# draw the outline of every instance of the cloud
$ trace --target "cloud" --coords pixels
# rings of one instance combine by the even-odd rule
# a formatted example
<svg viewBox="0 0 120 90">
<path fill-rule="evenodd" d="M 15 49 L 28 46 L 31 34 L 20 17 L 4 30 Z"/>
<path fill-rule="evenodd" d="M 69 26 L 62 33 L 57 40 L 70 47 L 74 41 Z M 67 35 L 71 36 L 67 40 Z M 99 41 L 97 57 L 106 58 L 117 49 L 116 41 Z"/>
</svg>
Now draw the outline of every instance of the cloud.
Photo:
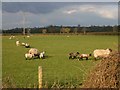
<svg viewBox="0 0 120 90">
<path fill-rule="evenodd" d="M 106 5 L 78 5 L 80 6 L 69 7 L 67 10 L 63 11 L 63 13 L 68 14 L 82 13 L 89 13 L 99 15 L 97 16 L 109 19 L 117 19 L 118 15 L 117 12 L 118 14 L 117 7 L 114 7 L 114 4 L 113 6 L 109 5 L 104 6 Z"/>
<path fill-rule="evenodd" d="M 78 11 L 74 9 L 72 10 L 68 10 L 63 12 L 67 14 L 72 14 Z"/>
<path fill-rule="evenodd" d="M 17 3 L 13 2 L 15 3 L 4 3 L 3 8 L 2 18 L 3 20 L 2 25 L 3 23 L 3 28 L 10 28 L 19 27 L 23 27 L 23 11 L 24 11 L 26 19 L 25 26 L 28 27 L 43 26 L 47 26 L 52 24 L 53 25 L 79 25 L 77 24 L 84 25 L 114 25 L 118 23 L 117 20 L 117 4 L 109 4 L 101 3 L 103 4 L 95 3 L 65 3 L 67 2 L 61 3 L 47 3 L 49 2 L 43 3 L 44 2 L 36 3 L 31 3 L 33 2 L 25 3 Z M 9 5 L 10 4 L 12 5 Z"/>
<path fill-rule="evenodd" d="M 33 13 L 36 14 L 42 13 L 43 14 L 50 13 L 54 11 L 55 10 L 59 9 L 59 8 L 74 4 L 75 3 L 71 3 L 67 2 L 69 3 L 65 2 L 3 2 L 2 4 L 2 8 L 3 12 L 16 13 L 20 11 Z"/>
</svg>

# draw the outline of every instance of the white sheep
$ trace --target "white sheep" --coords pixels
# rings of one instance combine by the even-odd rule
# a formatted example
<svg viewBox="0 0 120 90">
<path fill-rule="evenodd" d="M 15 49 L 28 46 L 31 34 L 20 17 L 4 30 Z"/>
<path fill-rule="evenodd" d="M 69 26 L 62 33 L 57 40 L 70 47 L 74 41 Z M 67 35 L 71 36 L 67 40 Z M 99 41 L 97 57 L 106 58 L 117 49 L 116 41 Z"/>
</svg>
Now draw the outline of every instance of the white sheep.
<svg viewBox="0 0 120 90">
<path fill-rule="evenodd" d="M 45 52 L 43 51 L 44 52 L 40 53 L 39 57 L 43 59 L 45 56 Z"/>
<path fill-rule="evenodd" d="M 109 56 L 109 54 L 113 51 L 110 49 L 105 49 L 107 50 L 103 49 L 97 49 L 93 51 L 93 55 L 96 60 L 99 56 L 100 57 L 104 58 Z"/>
<path fill-rule="evenodd" d="M 20 45 L 20 41 L 16 41 L 16 46 L 19 46 Z"/>
<path fill-rule="evenodd" d="M 12 39 L 16 37 L 12 35 L 12 36 L 9 37 L 9 39 Z"/>
<path fill-rule="evenodd" d="M 40 58 L 40 54 L 39 50 L 35 48 L 31 48 L 28 52 L 30 52 L 28 53 L 33 55 L 31 56 L 38 56 L 36 57 Z"/>
<path fill-rule="evenodd" d="M 29 38 L 31 36 L 26 36 Z"/>
<path fill-rule="evenodd" d="M 26 43 L 25 46 L 25 48 L 30 48 L 30 44 Z"/>
<path fill-rule="evenodd" d="M 26 53 L 25 55 L 26 61 L 28 59 L 32 59 L 33 57 L 33 55 L 28 53 Z"/>
<path fill-rule="evenodd" d="M 25 43 L 23 42 L 20 44 L 23 46 L 25 46 Z"/>
<path fill-rule="evenodd" d="M 80 54 L 78 57 L 79 60 L 85 58 L 86 58 L 87 61 L 88 59 L 91 55 L 92 54 Z"/>
</svg>

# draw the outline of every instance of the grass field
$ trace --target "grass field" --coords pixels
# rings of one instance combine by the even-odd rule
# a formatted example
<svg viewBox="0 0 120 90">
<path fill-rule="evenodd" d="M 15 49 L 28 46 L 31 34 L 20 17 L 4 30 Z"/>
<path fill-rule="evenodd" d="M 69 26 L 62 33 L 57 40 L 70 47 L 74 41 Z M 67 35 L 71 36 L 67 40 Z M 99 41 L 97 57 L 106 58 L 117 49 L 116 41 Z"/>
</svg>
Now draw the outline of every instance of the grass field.
<svg viewBox="0 0 120 90">
<path fill-rule="evenodd" d="M 68 57 L 68 53 L 72 52 L 76 52 L 78 51 L 81 53 L 92 53 L 94 49 L 101 48 L 105 48 L 103 49 L 110 48 L 114 50 L 117 50 L 118 41 L 118 37 L 116 36 L 108 36 L 102 35 L 104 36 L 90 35 L 70 35 L 68 38 L 67 35 L 34 35 L 29 38 L 23 38 L 23 36 L 17 36 L 15 39 L 9 40 L 9 36 L 3 36 L 2 41 L 2 74 L 3 82 L 4 86 L 9 87 L 13 87 L 22 88 L 22 87 L 26 88 L 30 87 L 30 88 L 34 87 L 38 87 L 38 66 L 42 66 L 43 68 L 43 86 L 46 87 L 51 87 L 55 82 L 60 88 L 60 85 L 64 87 L 72 87 L 72 86 L 76 87 L 80 87 L 83 81 L 89 73 L 89 69 L 90 71 L 94 65 L 95 66 L 100 60 L 94 61 L 92 56 L 89 60 L 80 60 L 82 61 L 74 60 L 69 60 Z M 30 60 L 25 60 L 24 55 L 29 49 L 24 48 L 23 46 L 18 46 L 18 47 L 14 44 L 17 39 L 21 42 L 26 42 L 30 44 L 31 46 L 36 48 L 40 50 L 41 51 L 46 51 L 47 56 L 44 60 L 40 59 Z"/>
</svg>

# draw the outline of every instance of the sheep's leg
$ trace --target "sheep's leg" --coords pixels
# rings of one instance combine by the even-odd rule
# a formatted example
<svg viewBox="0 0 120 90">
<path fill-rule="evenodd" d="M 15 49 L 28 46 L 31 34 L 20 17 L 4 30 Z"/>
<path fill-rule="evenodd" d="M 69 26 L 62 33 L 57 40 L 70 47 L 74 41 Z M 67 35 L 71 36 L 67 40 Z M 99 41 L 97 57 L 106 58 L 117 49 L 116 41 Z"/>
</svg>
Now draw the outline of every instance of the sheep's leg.
<svg viewBox="0 0 120 90">
<path fill-rule="evenodd" d="M 40 58 L 40 56 L 38 55 L 39 60 Z"/>
<path fill-rule="evenodd" d="M 86 60 L 88 60 L 88 57 L 86 57 Z"/>
<path fill-rule="evenodd" d="M 74 56 L 74 59 L 76 59 L 76 56 Z"/>
<path fill-rule="evenodd" d="M 72 56 L 69 56 L 69 59 L 72 59 Z"/>
<path fill-rule="evenodd" d="M 81 57 L 79 58 L 83 60 L 83 58 Z"/>
<path fill-rule="evenodd" d="M 94 56 L 94 60 L 97 60 L 96 56 L 95 58 Z"/>
<path fill-rule="evenodd" d="M 79 60 L 80 60 L 79 56 L 78 59 Z"/>
</svg>

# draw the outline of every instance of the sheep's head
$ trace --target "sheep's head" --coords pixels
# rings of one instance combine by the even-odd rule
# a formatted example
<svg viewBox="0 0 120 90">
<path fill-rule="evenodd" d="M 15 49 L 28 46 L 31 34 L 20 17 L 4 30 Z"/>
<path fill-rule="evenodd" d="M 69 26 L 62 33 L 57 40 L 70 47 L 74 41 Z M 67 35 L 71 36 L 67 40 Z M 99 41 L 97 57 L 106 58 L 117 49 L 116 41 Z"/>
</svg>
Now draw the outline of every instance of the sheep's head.
<svg viewBox="0 0 120 90">
<path fill-rule="evenodd" d="M 76 54 L 80 54 L 78 51 Z"/>
<path fill-rule="evenodd" d="M 72 52 L 68 54 L 70 55 L 74 54 L 72 53 Z"/>
<path fill-rule="evenodd" d="M 45 54 L 45 51 L 43 51 L 42 54 Z"/>
<path fill-rule="evenodd" d="M 89 55 L 90 56 L 92 56 L 91 52 Z"/>
<path fill-rule="evenodd" d="M 108 48 L 107 51 L 108 49 L 111 53 L 112 51 L 112 49 Z"/>
</svg>

